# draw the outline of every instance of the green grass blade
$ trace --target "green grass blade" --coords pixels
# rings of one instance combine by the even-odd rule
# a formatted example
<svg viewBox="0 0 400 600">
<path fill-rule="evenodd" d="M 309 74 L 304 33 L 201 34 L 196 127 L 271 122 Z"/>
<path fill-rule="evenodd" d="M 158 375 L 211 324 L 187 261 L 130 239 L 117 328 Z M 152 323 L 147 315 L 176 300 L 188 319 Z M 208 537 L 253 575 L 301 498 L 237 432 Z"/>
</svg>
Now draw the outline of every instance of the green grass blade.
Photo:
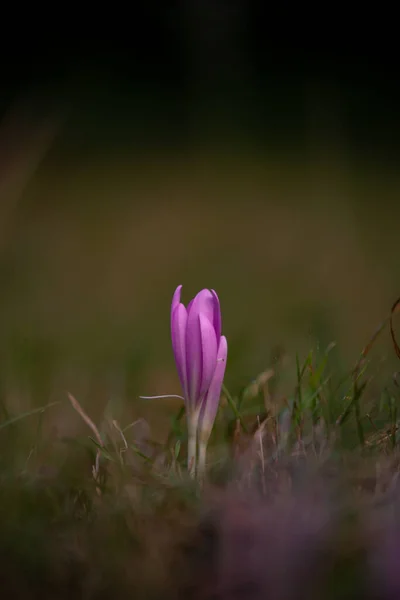
<svg viewBox="0 0 400 600">
<path fill-rule="evenodd" d="M 26 418 L 39 413 L 43 413 L 45 411 L 49 408 L 60 403 L 60 401 L 56 401 L 50 403 L 46 405 L 21 414 L 10 418 L 0 424 L 0 430 L 6 428 L 6 427 Z"/>
<path fill-rule="evenodd" d="M 240 422 L 241 425 L 244 431 L 247 432 L 247 428 L 243 420 L 235 402 L 224 384 L 222 386 L 222 390 L 226 397 L 229 405 L 235 416 Z"/>
</svg>

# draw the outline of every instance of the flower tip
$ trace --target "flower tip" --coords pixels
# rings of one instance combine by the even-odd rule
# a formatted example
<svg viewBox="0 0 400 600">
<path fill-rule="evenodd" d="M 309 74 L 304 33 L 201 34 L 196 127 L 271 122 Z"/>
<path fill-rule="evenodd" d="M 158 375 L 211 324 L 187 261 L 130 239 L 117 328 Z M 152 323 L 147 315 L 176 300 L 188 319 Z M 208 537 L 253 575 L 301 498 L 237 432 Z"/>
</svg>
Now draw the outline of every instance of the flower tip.
<svg viewBox="0 0 400 600">
<path fill-rule="evenodd" d="M 171 312 L 173 313 L 175 308 L 180 304 L 180 300 L 181 294 L 182 285 L 178 285 L 173 295 L 172 301 Z"/>
<path fill-rule="evenodd" d="M 175 290 L 174 294 L 174 298 L 178 294 L 180 298 L 180 294 L 183 286 L 182 285 L 181 283 L 180 286 L 179 284 Z"/>
</svg>

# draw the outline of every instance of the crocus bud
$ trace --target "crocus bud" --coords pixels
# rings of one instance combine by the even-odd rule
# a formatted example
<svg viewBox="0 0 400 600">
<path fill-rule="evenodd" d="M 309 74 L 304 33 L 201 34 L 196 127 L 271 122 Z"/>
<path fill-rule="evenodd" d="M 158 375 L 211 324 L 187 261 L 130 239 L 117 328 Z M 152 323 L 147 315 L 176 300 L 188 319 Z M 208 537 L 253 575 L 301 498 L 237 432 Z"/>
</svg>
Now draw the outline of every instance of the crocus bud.
<svg viewBox="0 0 400 600">
<path fill-rule="evenodd" d="M 173 297 L 171 309 L 171 331 L 173 351 L 186 405 L 188 428 L 188 460 L 190 473 L 194 474 L 196 462 L 196 450 L 197 434 L 206 445 L 216 416 L 225 369 L 227 354 L 227 342 L 225 337 L 221 335 L 221 314 L 219 300 L 215 291 L 206 289 L 199 292 L 186 308 L 180 301 L 182 286 L 178 286 Z"/>
</svg>

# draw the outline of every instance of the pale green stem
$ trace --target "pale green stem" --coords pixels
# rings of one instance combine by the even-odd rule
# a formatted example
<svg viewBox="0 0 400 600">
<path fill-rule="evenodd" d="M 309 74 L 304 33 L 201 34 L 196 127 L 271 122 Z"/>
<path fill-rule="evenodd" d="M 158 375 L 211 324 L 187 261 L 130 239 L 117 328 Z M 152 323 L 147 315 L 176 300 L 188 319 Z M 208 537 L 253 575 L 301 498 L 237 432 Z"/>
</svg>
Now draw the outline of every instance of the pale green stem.
<svg viewBox="0 0 400 600">
<path fill-rule="evenodd" d="M 188 417 L 188 470 L 191 477 L 194 478 L 196 471 L 196 464 L 197 442 L 197 429 L 199 417 L 199 411 L 197 411 Z"/>
<path fill-rule="evenodd" d="M 211 431 L 201 431 L 199 438 L 199 449 L 198 464 L 198 468 L 197 472 L 199 479 L 203 479 L 206 471 L 206 455 L 208 443 Z"/>
</svg>

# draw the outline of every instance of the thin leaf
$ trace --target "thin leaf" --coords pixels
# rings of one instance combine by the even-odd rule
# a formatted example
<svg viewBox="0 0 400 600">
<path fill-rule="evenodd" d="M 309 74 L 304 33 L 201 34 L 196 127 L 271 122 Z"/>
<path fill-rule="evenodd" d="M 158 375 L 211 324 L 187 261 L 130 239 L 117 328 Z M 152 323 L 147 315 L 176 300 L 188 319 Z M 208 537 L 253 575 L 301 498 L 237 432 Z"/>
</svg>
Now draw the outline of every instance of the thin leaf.
<svg viewBox="0 0 400 600">
<path fill-rule="evenodd" d="M 396 340 L 394 332 L 393 323 L 393 318 L 394 314 L 400 310 L 400 298 L 398 298 L 392 307 L 390 317 L 390 329 L 392 340 L 396 354 L 397 354 L 398 358 L 400 358 L 400 348 Z"/>
<path fill-rule="evenodd" d="M 244 431 L 247 433 L 247 428 L 236 405 L 236 404 L 229 392 L 224 384 L 222 386 L 222 390 L 226 397 L 229 405 L 233 412 L 235 416 L 239 421 Z"/>
<path fill-rule="evenodd" d="M 341 425 L 346 421 L 351 411 L 355 404 L 359 399 L 366 388 L 367 382 L 364 382 L 362 385 L 356 388 L 356 392 L 353 395 L 348 405 L 341 415 L 339 417 L 336 422 L 336 425 L 340 426 Z"/>
<path fill-rule="evenodd" d="M 60 404 L 60 401 L 55 401 L 43 406 L 10 418 L 0 424 L 0 430 L 27 417 L 31 416 L 38 413 L 42 413 L 49 408 L 55 405 Z"/>
<path fill-rule="evenodd" d="M 112 462 L 116 462 L 115 460 L 110 453 L 106 450 L 104 446 L 99 445 L 99 444 L 95 439 L 90 436 L 88 436 L 91 441 L 96 447 L 100 453 L 101 454 L 108 460 Z"/>
</svg>

